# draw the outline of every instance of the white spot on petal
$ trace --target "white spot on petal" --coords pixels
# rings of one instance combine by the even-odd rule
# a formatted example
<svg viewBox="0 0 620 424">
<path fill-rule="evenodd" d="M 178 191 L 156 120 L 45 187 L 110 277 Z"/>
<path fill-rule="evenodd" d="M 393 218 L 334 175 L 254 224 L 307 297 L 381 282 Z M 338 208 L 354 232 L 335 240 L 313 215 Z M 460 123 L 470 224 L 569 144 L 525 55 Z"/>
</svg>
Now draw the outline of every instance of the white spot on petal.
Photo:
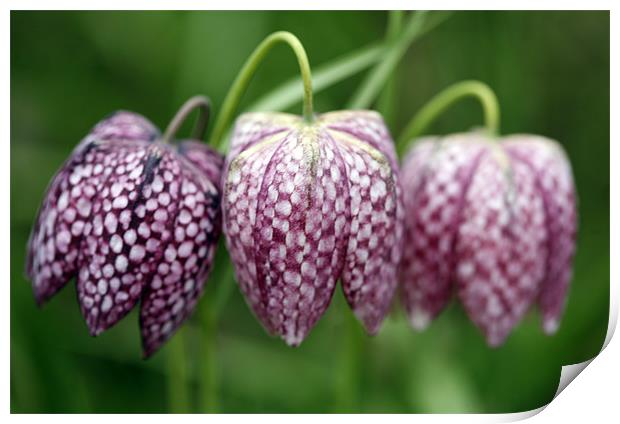
<svg viewBox="0 0 620 424">
<path fill-rule="evenodd" d="M 121 238 L 118 234 L 113 234 L 110 240 L 110 247 L 114 253 L 120 253 L 123 247 L 123 242 Z"/>
<path fill-rule="evenodd" d="M 120 255 L 116 258 L 115 263 L 115 267 L 120 273 L 125 272 L 127 268 L 128 262 L 127 258 L 123 255 Z"/>
<path fill-rule="evenodd" d="M 135 243 L 137 236 L 135 230 L 131 229 L 129 229 L 129 230 L 125 232 L 124 237 L 123 237 L 125 242 L 130 245 L 132 245 Z"/>
<path fill-rule="evenodd" d="M 288 200 L 284 200 L 279 202 L 278 202 L 275 207 L 276 211 L 281 214 L 285 216 L 289 216 L 291 212 L 292 208 L 291 204 Z"/>
<path fill-rule="evenodd" d="M 188 257 L 190 255 L 193 248 L 193 243 L 189 241 L 186 241 L 180 245 L 178 249 L 178 253 L 179 257 L 184 258 Z"/>
<path fill-rule="evenodd" d="M 301 278 L 300 274 L 289 271 L 285 271 L 283 276 L 284 280 L 287 284 L 290 284 L 295 286 L 299 286 L 301 282 Z"/>
<path fill-rule="evenodd" d="M 104 297 L 101 307 L 101 311 L 105 313 L 106 312 L 110 310 L 113 304 L 111 296 L 108 295 Z"/>
<path fill-rule="evenodd" d="M 112 204 L 113 208 L 120 209 L 127 207 L 128 203 L 128 200 L 126 196 L 119 196 L 121 197 L 117 197 L 114 199 Z"/>
<path fill-rule="evenodd" d="M 104 295 L 107 293 L 108 285 L 106 280 L 102 279 L 100 279 L 97 284 L 97 292 L 98 290 L 99 294 Z"/>
<path fill-rule="evenodd" d="M 185 209 L 182 209 L 179 215 L 179 222 L 184 225 L 189 223 L 191 220 L 191 215 L 189 211 Z"/>
<path fill-rule="evenodd" d="M 140 245 L 134 245 L 131 249 L 129 254 L 129 258 L 134 261 L 138 261 L 144 258 L 146 252 L 144 247 Z"/>
</svg>

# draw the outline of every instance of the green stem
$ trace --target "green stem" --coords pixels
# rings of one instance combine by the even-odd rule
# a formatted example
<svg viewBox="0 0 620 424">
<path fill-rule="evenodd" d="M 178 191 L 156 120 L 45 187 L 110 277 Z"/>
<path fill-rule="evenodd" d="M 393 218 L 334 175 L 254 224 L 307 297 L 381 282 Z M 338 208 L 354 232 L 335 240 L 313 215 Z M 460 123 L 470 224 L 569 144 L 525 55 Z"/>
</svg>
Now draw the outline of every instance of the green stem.
<svg viewBox="0 0 620 424">
<path fill-rule="evenodd" d="M 218 385 L 216 351 L 217 321 L 215 312 L 210 308 L 203 308 L 201 316 L 203 337 L 202 338 L 203 347 L 202 350 L 203 356 L 200 360 L 201 364 L 200 387 L 199 397 L 200 407 L 200 412 L 205 413 L 216 413 L 218 409 Z M 227 280 L 224 285 L 230 285 Z"/>
<path fill-rule="evenodd" d="M 220 317 L 233 291 L 233 286 L 235 285 L 234 276 L 234 271 L 232 263 L 229 259 L 226 264 L 226 268 L 222 277 L 220 285 L 213 299 L 212 306 L 216 320 Z"/>
<path fill-rule="evenodd" d="M 312 76 L 312 82 L 313 92 L 316 93 L 344 80 L 376 63 L 381 60 L 386 50 L 384 44 L 371 44 L 321 65 L 313 67 Z M 283 83 L 269 93 L 258 99 L 245 109 L 249 111 L 275 110 L 282 111 L 294 105 L 304 98 L 297 93 L 302 93 L 303 83 L 301 77 L 296 77 Z"/>
<path fill-rule="evenodd" d="M 498 134 L 499 130 L 499 107 L 497 97 L 491 88 L 482 82 L 472 80 L 457 83 L 445 89 L 434 97 L 420 109 L 416 115 L 411 119 L 399 138 L 397 144 L 397 150 L 399 155 L 404 154 L 409 148 L 417 137 L 419 137 L 432 122 L 448 108 L 460 100 L 467 97 L 474 97 L 479 101 L 483 109 L 485 126 L 489 134 L 494 135 Z"/>
<path fill-rule="evenodd" d="M 203 138 L 206 130 L 210 112 L 210 99 L 204 96 L 194 96 L 186 101 L 177 112 L 169 124 L 162 137 L 162 141 L 169 144 L 174 138 L 179 129 L 192 111 L 197 108 L 199 108 L 200 112 L 191 138 L 199 140 Z"/>
<path fill-rule="evenodd" d="M 186 359 L 183 328 L 181 328 L 173 338 L 168 343 L 167 361 L 168 373 L 168 408 L 171 413 L 188 413 L 190 410 L 190 404 L 187 383 L 187 376 Z"/>
<path fill-rule="evenodd" d="M 359 323 L 348 307 L 345 299 L 341 299 L 342 333 L 339 339 L 342 343 L 338 363 L 338 368 L 336 372 L 336 382 L 335 405 L 334 412 L 341 413 L 359 413 L 358 403 L 360 382 L 361 358 L 363 339 L 362 330 Z"/>
<path fill-rule="evenodd" d="M 386 37 L 389 42 L 394 41 L 400 33 L 402 27 L 402 23 L 404 14 L 404 12 L 399 10 L 392 10 L 388 12 L 388 24 L 387 26 Z"/>
<path fill-rule="evenodd" d="M 241 98 L 259 65 L 270 50 L 278 43 L 286 43 L 293 51 L 297 58 L 303 82 L 304 95 L 303 108 L 303 117 L 310 122 L 313 118 L 312 80 L 310 67 L 307 55 L 299 39 L 289 32 L 279 31 L 268 36 L 254 51 L 246 61 L 234 82 L 225 99 L 220 112 L 217 117 L 211 139 L 209 144 L 221 150 L 224 147 L 221 145 L 223 136 L 235 113 Z"/>
<path fill-rule="evenodd" d="M 209 278 L 211 281 L 208 290 L 212 287 L 212 291 L 205 296 L 207 298 L 200 309 L 199 317 L 201 322 L 201 351 L 203 355 L 200 359 L 199 384 L 199 411 L 213 413 L 218 412 L 219 404 L 218 400 L 217 333 L 218 324 L 225 305 L 231 294 L 235 285 L 233 267 L 223 242 L 219 243 L 214 261 L 217 265 Z"/>
</svg>

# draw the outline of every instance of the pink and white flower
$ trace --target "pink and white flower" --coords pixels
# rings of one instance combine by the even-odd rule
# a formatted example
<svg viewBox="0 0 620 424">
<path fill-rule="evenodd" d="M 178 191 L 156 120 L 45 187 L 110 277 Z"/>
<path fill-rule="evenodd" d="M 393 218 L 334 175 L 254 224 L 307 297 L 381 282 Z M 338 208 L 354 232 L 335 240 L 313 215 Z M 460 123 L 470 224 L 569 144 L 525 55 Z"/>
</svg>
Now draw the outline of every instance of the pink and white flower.
<svg viewBox="0 0 620 424">
<path fill-rule="evenodd" d="M 91 334 L 96 336 L 123 318 L 140 301 L 140 322 L 144 355 L 149 356 L 167 340 L 194 309 L 210 270 L 220 230 L 220 176 L 223 158 L 204 144 L 187 140 L 175 146 L 159 142 L 160 133 L 147 119 L 134 113 L 121 111 L 100 122 L 79 144 L 49 185 L 28 244 L 27 271 L 38 304 L 42 304 L 76 276 L 79 305 Z"/>
<path fill-rule="evenodd" d="M 577 224 L 576 195 L 569 161 L 559 144 L 543 137 L 530 135 L 514 135 L 497 142 L 475 133 L 421 139 L 405 158 L 402 171 L 405 208 L 405 239 L 401 270 L 403 298 L 412 327 L 423 329 L 443 310 L 455 291 L 470 318 L 483 330 L 490 345 L 500 345 L 534 302 L 539 304 L 543 316 L 543 328 L 548 333 L 556 332 L 561 318 L 571 276 Z"/>
<path fill-rule="evenodd" d="M 239 283 L 249 305 L 267 330 L 282 337 L 288 345 L 298 346 L 324 313 L 332 298 L 337 280 L 341 280 L 346 300 L 370 334 L 377 332 L 389 308 L 397 282 L 397 267 L 400 259 L 402 232 L 401 223 L 402 209 L 398 168 L 392 139 L 380 115 L 369 111 L 344 111 L 322 114 L 309 124 L 296 115 L 274 113 L 255 113 L 242 115 L 237 121 L 227 161 L 224 182 L 224 231 Z"/>
</svg>

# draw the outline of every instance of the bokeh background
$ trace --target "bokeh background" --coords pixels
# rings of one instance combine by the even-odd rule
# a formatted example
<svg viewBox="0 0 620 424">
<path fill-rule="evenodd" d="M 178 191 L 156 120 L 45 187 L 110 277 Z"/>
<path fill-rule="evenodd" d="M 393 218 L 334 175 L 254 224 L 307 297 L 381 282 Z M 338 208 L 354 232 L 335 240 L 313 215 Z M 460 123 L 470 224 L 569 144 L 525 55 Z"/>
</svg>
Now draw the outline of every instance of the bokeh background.
<svg viewBox="0 0 620 424">
<path fill-rule="evenodd" d="M 218 389 L 217 410 L 221 412 L 513 412 L 536 408 L 550 401 L 557 388 L 561 365 L 587 360 L 599 352 L 607 329 L 609 297 L 609 18 L 607 12 L 457 12 L 410 47 L 395 77 L 396 92 L 388 120 L 396 136 L 413 113 L 437 91 L 461 79 L 477 78 L 494 87 L 502 105 L 502 133 L 527 132 L 542 134 L 561 141 L 572 161 L 580 200 L 580 231 L 573 283 L 562 327 L 554 338 L 542 335 L 537 312 L 532 310 L 501 348 L 491 349 L 455 303 L 424 333 L 411 332 L 399 307 L 391 314 L 379 336 L 349 335 L 350 314 L 339 291 L 325 316 L 300 348 L 292 349 L 266 335 L 234 286 L 212 341 Z M 198 93 L 209 94 L 217 108 L 245 58 L 266 34 L 282 29 L 294 32 L 304 42 L 312 64 L 319 65 L 385 37 L 387 12 L 11 12 L 11 412 L 166 412 L 170 404 L 167 378 L 169 346 L 147 361 L 141 359 L 136 311 L 99 338 L 90 338 L 77 306 L 74 284 L 70 284 L 42 309 L 36 307 L 23 271 L 27 236 L 49 179 L 78 142 L 99 119 L 120 108 L 138 111 L 163 128 L 184 99 Z M 241 107 L 246 106 L 298 72 L 294 58 L 284 47 L 275 48 L 256 76 Z M 188 351 L 187 382 L 191 396 L 196 396 L 197 381 L 206 357 L 203 328 L 197 313 L 182 330 Z M 481 122 L 479 106 L 466 100 L 444 115 L 432 129 L 438 133 L 463 130 Z M 321 112 L 343 108 L 364 76 L 360 74 L 317 94 L 315 108 Z M 217 284 L 229 284 L 216 270 L 199 308 L 206 308 Z"/>
</svg>

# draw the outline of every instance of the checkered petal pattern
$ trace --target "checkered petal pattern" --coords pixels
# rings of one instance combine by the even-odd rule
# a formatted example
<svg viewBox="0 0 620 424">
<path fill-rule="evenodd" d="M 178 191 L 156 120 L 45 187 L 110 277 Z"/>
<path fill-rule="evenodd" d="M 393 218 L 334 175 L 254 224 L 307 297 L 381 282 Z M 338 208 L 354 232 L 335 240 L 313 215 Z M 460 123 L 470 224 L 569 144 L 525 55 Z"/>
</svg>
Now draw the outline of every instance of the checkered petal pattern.
<svg viewBox="0 0 620 424">
<path fill-rule="evenodd" d="M 572 262 L 576 247 L 577 225 L 577 202 L 571 167 L 567 156 L 560 145 L 552 140 L 540 136 L 522 135 L 516 135 L 505 138 L 505 148 L 514 160 L 524 163 L 535 176 L 537 187 L 543 198 L 548 236 L 548 253 L 545 276 L 538 301 L 543 317 L 543 329 L 549 334 L 553 334 L 558 328 L 564 308 L 572 274 Z"/>
<path fill-rule="evenodd" d="M 477 142 L 475 136 L 467 135 L 455 135 L 440 139 L 422 139 L 405 159 L 402 172 L 406 213 L 405 220 L 405 239 L 403 257 L 401 265 L 402 295 L 412 327 L 420 330 L 425 328 L 443 309 L 451 297 L 453 290 L 453 248 L 460 219 L 459 214 L 464 201 L 464 194 L 471 180 L 477 164 L 484 150 L 484 145 Z"/>
<path fill-rule="evenodd" d="M 484 333 L 489 345 L 497 346 L 503 343 L 512 329 L 522 318 L 532 304 L 538 303 L 542 311 L 544 328 L 549 334 L 557 328 L 565 301 L 575 246 L 576 222 L 575 192 L 569 162 L 557 143 L 537 136 L 512 136 L 498 142 L 488 139 L 480 133 L 450 135 L 442 138 L 420 140 L 405 159 L 402 172 L 405 203 L 405 244 L 400 272 L 404 302 L 412 327 L 419 329 L 425 328 L 443 309 L 455 292 L 471 319 Z"/>
<path fill-rule="evenodd" d="M 238 119 L 233 135 L 224 178 L 224 231 L 239 283 L 249 305 L 268 332 L 278 335 L 290 346 L 299 345 L 325 311 L 331 301 L 337 280 L 341 280 L 346 300 L 370 334 L 376 333 L 388 310 L 397 282 L 396 273 L 400 257 L 402 234 L 402 199 L 392 140 L 380 116 L 373 112 L 332 112 L 319 116 L 310 125 L 297 116 L 285 114 L 245 114 Z"/>
<path fill-rule="evenodd" d="M 35 299 L 42 305 L 71 279 L 76 276 L 79 305 L 91 334 L 97 335 L 114 325 L 141 301 L 140 322 L 145 356 L 151 355 L 168 339 L 192 311 L 202 291 L 212 260 L 220 229 L 220 179 L 223 158 L 209 148 L 192 141 L 181 143 L 180 148 L 159 142 L 160 132 L 142 116 L 125 111 L 114 114 L 96 125 L 78 146 L 53 179 L 47 191 L 29 240 L 26 271 L 32 282 Z"/>
</svg>

